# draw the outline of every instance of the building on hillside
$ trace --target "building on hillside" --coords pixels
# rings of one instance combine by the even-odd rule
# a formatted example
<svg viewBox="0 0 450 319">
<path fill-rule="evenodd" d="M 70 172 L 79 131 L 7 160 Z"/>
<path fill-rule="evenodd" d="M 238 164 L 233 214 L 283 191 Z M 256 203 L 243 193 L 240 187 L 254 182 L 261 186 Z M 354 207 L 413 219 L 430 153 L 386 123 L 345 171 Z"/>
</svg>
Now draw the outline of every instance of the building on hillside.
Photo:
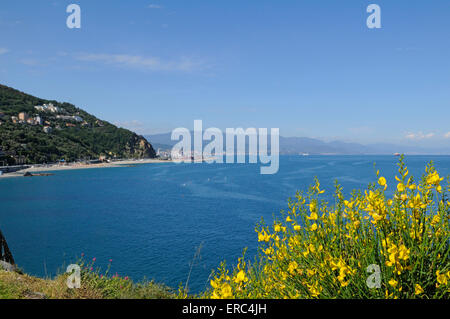
<svg viewBox="0 0 450 319">
<path fill-rule="evenodd" d="M 27 113 L 26 112 L 22 112 L 18 114 L 18 116 L 19 122 L 23 122 L 23 123 L 27 121 L 29 117 Z"/>
<path fill-rule="evenodd" d="M 13 116 L 12 115 L 11 120 L 14 124 L 18 123 L 19 119 L 17 118 L 19 117 Z"/>
<path fill-rule="evenodd" d="M 36 110 L 46 112 L 58 113 L 62 111 L 62 109 L 53 105 L 54 104 L 50 103 L 48 104 L 38 105 L 34 107 Z"/>
<path fill-rule="evenodd" d="M 27 123 L 31 125 L 42 125 L 43 123 L 43 122 L 42 118 L 38 115 L 34 116 L 36 117 L 30 117 L 26 120 L 26 124 Z"/>
<path fill-rule="evenodd" d="M 61 109 L 60 108 L 55 106 L 51 103 L 47 106 L 48 111 L 53 112 L 51 113 L 56 113 L 61 112 Z"/>
<path fill-rule="evenodd" d="M 59 119 L 66 121 L 72 121 L 79 122 L 83 122 L 83 119 L 81 117 L 77 116 L 58 115 L 57 114 L 56 118 Z"/>
<path fill-rule="evenodd" d="M 37 114 L 34 118 L 34 121 L 35 125 L 43 125 L 43 119 L 38 115 Z"/>
<path fill-rule="evenodd" d="M 44 126 L 43 131 L 48 134 L 52 132 L 52 127 L 48 126 Z"/>
<path fill-rule="evenodd" d="M 77 122 L 83 122 L 83 118 L 79 116 L 71 116 L 73 117 L 71 118 Z"/>
</svg>

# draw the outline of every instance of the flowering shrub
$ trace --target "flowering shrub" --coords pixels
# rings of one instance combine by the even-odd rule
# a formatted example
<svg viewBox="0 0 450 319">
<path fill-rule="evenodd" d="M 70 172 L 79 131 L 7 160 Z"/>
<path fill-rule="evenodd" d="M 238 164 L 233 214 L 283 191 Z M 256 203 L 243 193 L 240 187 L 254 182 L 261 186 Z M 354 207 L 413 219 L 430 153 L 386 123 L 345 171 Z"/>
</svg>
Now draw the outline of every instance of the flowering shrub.
<svg viewBox="0 0 450 319">
<path fill-rule="evenodd" d="M 402 156 L 399 163 L 399 174 L 396 178 L 395 193 L 392 198 L 387 198 L 386 191 L 391 185 L 377 172 L 378 181 L 370 185 L 364 192 L 354 191 L 349 199 L 344 199 L 341 187 L 336 183 L 333 206 L 321 199 L 322 193 L 318 179 L 306 194 L 297 193 L 294 201 L 289 200 L 289 209 L 282 220 L 276 220 L 272 226 L 266 226 L 263 222 L 255 228 L 260 245 L 258 257 L 252 265 L 245 258 L 245 253 L 231 272 L 223 263 L 213 275 L 210 288 L 203 296 L 210 298 L 448 298 L 450 290 L 449 235 L 449 221 L 450 203 L 447 198 L 448 186 L 444 189 L 441 178 L 432 163 L 426 167 L 426 172 L 420 181 L 416 181 L 409 173 Z"/>
</svg>

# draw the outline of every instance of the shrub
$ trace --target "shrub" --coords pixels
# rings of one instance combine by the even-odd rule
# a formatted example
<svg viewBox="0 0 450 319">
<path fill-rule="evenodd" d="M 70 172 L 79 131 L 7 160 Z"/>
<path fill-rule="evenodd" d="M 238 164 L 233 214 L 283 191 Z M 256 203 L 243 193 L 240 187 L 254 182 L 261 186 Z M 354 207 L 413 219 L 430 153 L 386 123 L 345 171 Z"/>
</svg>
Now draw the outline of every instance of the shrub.
<svg viewBox="0 0 450 319">
<path fill-rule="evenodd" d="M 321 198 L 323 191 L 317 178 L 306 194 L 297 192 L 295 200 L 289 200 L 289 211 L 270 227 L 261 222 L 256 229 L 259 243 L 258 256 L 253 264 L 241 257 L 233 270 L 228 270 L 224 262 L 214 274 L 211 287 L 203 296 L 209 298 L 448 298 L 450 276 L 449 253 L 449 219 L 450 203 L 447 198 L 448 187 L 444 188 L 441 184 L 443 180 L 431 163 L 426 167 L 426 171 L 421 180 L 416 182 L 410 174 L 401 156 L 394 196 L 387 198 L 386 192 L 388 185 L 386 179 L 377 173 L 377 182 L 370 184 L 365 192 L 353 191 L 349 200 L 344 199 L 341 186 L 336 184 L 334 198 L 335 204 L 331 205 Z"/>
</svg>

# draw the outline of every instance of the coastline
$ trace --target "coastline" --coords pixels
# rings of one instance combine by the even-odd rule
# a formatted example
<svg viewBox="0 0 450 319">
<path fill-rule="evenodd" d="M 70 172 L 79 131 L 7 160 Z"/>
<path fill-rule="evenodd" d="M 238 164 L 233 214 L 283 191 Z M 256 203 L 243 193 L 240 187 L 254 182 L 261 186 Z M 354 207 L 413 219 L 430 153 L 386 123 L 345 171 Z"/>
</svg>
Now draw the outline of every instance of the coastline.
<svg viewBox="0 0 450 319">
<path fill-rule="evenodd" d="M 131 160 L 126 160 L 108 163 L 90 164 L 81 164 L 81 163 L 62 165 L 58 165 L 58 164 L 46 166 L 38 166 L 32 167 L 22 170 L 10 173 L 5 173 L 0 175 L 0 179 L 5 178 L 24 177 L 24 174 L 28 172 L 32 174 L 35 173 L 43 173 L 67 170 L 91 169 L 98 168 L 102 168 L 121 167 L 131 165 L 153 164 L 156 163 L 173 163 L 173 160 L 147 159 L 143 159 L 135 160 L 129 159 Z"/>
<path fill-rule="evenodd" d="M 106 163 L 91 164 L 71 163 L 63 165 L 58 164 L 54 164 L 46 166 L 39 164 L 35 164 L 38 166 L 32 166 L 26 169 L 14 172 L 8 173 L 4 173 L 0 175 L 0 179 L 6 178 L 23 177 L 27 173 L 34 174 L 38 177 L 40 173 L 47 173 L 59 171 L 70 170 L 90 169 L 99 168 L 104 168 L 123 167 L 135 165 L 151 164 L 164 163 L 181 163 L 177 160 L 170 160 L 152 159 L 132 159 Z M 215 159 L 214 157 L 212 158 L 206 158 L 199 160 L 193 160 L 192 163 L 204 162 L 210 159 Z"/>
</svg>

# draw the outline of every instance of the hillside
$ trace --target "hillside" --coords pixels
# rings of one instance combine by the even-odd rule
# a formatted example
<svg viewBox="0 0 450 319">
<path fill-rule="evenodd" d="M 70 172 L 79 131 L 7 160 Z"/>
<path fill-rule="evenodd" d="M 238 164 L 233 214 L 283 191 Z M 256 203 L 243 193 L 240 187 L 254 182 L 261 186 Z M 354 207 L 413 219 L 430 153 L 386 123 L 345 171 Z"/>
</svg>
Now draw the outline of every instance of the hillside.
<svg viewBox="0 0 450 319">
<path fill-rule="evenodd" d="M 69 289 L 67 285 L 67 274 L 61 274 L 54 278 L 40 278 L 17 272 L 8 272 L 0 269 L 0 299 L 171 299 L 176 297 L 173 290 L 164 285 L 150 281 L 138 283 L 134 283 L 126 278 L 116 277 L 107 277 L 92 271 L 83 271 L 80 289 Z"/>
<path fill-rule="evenodd" d="M 47 163 L 62 160 L 69 161 L 89 159 L 96 159 L 102 156 L 109 158 L 154 158 L 156 154 L 152 146 L 145 138 L 125 129 L 117 127 L 90 114 L 71 104 L 38 98 L 0 84 L 0 165 L 6 162 L 10 165 L 18 164 Z"/>
</svg>

